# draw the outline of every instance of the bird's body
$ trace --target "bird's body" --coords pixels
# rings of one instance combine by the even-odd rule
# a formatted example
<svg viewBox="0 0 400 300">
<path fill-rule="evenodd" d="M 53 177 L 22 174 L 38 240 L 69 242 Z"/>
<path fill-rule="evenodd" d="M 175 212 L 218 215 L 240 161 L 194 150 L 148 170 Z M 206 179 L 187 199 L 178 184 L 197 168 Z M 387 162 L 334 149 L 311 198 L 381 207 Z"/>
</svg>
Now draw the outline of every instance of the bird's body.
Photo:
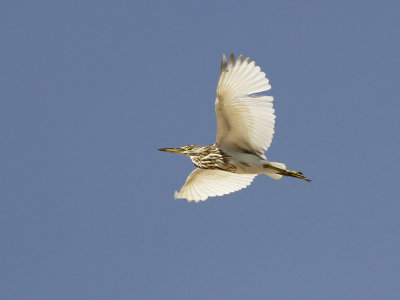
<svg viewBox="0 0 400 300">
<path fill-rule="evenodd" d="M 202 169 L 212 169 L 225 171 L 234 173 L 238 173 L 238 165 L 237 161 L 232 157 L 234 157 L 221 149 L 217 148 L 215 144 L 211 145 L 205 146 L 197 146 L 199 151 L 197 155 L 190 156 L 191 159 L 194 165 Z"/>
<path fill-rule="evenodd" d="M 250 153 L 231 151 L 228 149 L 218 148 L 215 143 L 214 145 L 202 146 L 195 146 L 200 150 L 197 155 L 189 156 L 196 167 L 203 169 L 215 169 L 240 174 L 259 174 L 264 172 L 263 164 L 268 162 L 262 158 Z"/>
<path fill-rule="evenodd" d="M 287 170 L 283 163 L 271 162 L 267 161 L 264 153 L 268 148 L 272 140 L 274 129 L 275 117 L 272 102 L 274 97 L 257 94 L 271 88 L 268 80 L 258 66 L 248 58 L 243 61 L 242 55 L 235 61 L 232 53 L 228 63 L 224 54 L 222 61 L 219 81 L 217 90 L 216 109 L 218 130 L 216 143 L 208 146 L 190 145 L 178 148 L 167 148 L 158 150 L 182 154 L 190 157 L 192 161 L 198 168 L 190 174 L 181 191 L 176 193 L 176 198 L 185 198 L 191 201 L 205 200 L 210 196 L 218 196 L 236 191 L 249 185 L 257 174 L 265 174 L 274 179 L 280 179 L 283 175 L 311 181 L 300 172 Z"/>
</svg>

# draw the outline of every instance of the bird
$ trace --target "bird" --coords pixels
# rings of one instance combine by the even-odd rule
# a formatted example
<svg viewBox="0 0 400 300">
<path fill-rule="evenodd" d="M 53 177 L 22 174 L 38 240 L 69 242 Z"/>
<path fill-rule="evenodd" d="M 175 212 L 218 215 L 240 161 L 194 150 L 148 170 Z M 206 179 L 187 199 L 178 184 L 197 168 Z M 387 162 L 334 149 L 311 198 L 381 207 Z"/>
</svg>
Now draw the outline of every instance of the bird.
<svg viewBox="0 0 400 300">
<path fill-rule="evenodd" d="M 249 58 L 243 59 L 242 54 L 235 61 L 235 55 L 231 53 L 228 61 L 224 53 L 222 57 L 215 106 L 217 121 L 217 135 L 215 144 L 203 146 L 191 144 L 176 148 L 162 148 L 157 150 L 161 151 L 180 154 L 189 157 L 197 168 L 189 175 L 185 183 L 179 192 L 175 191 L 175 198 L 198 202 L 206 200 L 210 197 L 225 195 L 242 189 L 250 185 L 255 177 L 260 174 L 264 174 L 274 179 L 280 179 L 284 176 L 298 178 L 310 182 L 309 178 L 305 177 L 302 172 L 288 170 L 284 163 L 267 161 L 265 154 L 271 143 L 274 133 L 275 117 L 273 105 L 274 98 L 265 94 L 271 87 L 265 73 Z"/>
</svg>

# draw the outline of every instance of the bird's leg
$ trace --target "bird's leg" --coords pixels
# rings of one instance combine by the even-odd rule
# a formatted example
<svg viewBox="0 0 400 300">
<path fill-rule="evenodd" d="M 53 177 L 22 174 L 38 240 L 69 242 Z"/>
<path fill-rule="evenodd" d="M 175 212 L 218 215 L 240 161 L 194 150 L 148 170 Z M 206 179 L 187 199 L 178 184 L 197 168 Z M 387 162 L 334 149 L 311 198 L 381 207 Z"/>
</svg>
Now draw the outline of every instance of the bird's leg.
<svg viewBox="0 0 400 300">
<path fill-rule="evenodd" d="M 305 180 L 309 182 L 312 180 L 304 176 L 302 172 L 287 170 L 272 166 L 272 165 L 268 163 L 269 164 L 264 164 L 264 168 L 269 168 L 274 170 L 277 171 L 277 174 L 285 176 L 297 178 Z"/>
<path fill-rule="evenodd" d="M 293 171 L 289 170 L 283 170 L 283 172 L 281 173 L 277 173 L 285 176 L 293 177 L 305 180 L 309 182 L 311 182 L 311 179 L 308 178 L 304 176 L 302 172 Z"/>
</svg>

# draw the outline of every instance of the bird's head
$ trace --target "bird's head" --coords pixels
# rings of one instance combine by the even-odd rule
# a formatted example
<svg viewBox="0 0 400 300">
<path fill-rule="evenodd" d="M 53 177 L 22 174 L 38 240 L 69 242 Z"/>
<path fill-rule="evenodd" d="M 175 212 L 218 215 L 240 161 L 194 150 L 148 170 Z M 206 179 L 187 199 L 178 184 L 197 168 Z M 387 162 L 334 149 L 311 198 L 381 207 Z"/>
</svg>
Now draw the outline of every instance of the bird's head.
<svg viewBox="0 0 400 300">
<path fill-rule="evenodd" d="M 176 148 L 167 148 L 157 149 L 160 151 L 168 152 L 172 153 L 176 153 L 181 154 L 187 156 L 196 156 L 201 152 L 202 146 L 196 145 L 187 145 L 182 147 Z"/>
</svg>

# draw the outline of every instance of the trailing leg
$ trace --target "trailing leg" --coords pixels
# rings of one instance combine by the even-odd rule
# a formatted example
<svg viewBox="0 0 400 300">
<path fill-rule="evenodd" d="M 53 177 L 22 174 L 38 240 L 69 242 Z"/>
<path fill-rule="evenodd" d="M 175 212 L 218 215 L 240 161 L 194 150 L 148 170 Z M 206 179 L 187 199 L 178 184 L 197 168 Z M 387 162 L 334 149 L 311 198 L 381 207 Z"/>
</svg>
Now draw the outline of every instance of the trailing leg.
<svg viewBox="0 0 400 300">
<path fill-rule="evenodd" d="M 302 172 L 293 171 L 289 170 L 283 170 L 281 174 L 280 172 L 281 175 L 286 176 L 293 177 L 305 180 L 309 182 L 311 182 L 311 179 L 308 178 L 304 176 Z"/>
<path fill-rule="evenodd" d="M 308 178 L 304 176 L 302 172 L 293 171 L 289 170 L 286 170 L 286 166 L 283 164 L 281 163 L 269 162 L 264 164 L 263 166 L 265 169 L 274 170 L 274 173 L 278 175 L 292 177 L 302 179 L 310 182 L 312 181 Z M 271 176 L 270 174 L 266 173 L 267 175 Z"/>
</svg>

